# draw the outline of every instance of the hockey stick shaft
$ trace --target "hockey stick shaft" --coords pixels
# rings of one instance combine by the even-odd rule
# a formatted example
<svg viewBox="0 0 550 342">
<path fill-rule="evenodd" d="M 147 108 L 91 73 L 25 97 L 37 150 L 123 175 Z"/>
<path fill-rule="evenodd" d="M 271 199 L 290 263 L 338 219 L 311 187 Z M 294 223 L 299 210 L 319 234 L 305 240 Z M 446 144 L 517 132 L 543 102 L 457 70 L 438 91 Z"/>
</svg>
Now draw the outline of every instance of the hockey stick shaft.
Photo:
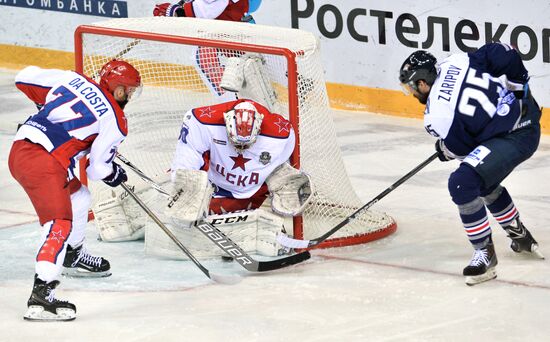
<svg viewBox="0 0 550 342">
<path fill-rule="evenodd" d="M 109 60 L 116 60 L 122 57 L 132 50 L 135 46 L 139 44 L 141 41 L 140 39 L 134 39 L 129 43 L 128 43 L 124 49 L 120 51 L 114 56 Z M 100 70 L 96 70 L 94 74 L 91 77 L 96 78 L 100 76 Z"/>
<path fill-rule="evenodd" d="M 169 197 L 171 195 L 165 190 L 157 183 L 152 179 L 146 175 L 136 166 L 132 163 L 120 153 L 116 154 L 117 159 L 127 166 L 152 187 L 164 195 Z"/>
<path fill-rule="evenodd" d="M 260 272 L 273 270 L 282 268 L 305 261 L 311 257 L 310 253 L 306 251 L 270 261 L 258 261 L 254 259 L 239 246 L 235 243 L 211 223 L 202 220 L 197 222 L 196 226 L 198 230 L 227 254 L 232 257 L 243 267 L 249 271 L 254 272 Z M 157 190 L 162 188 L 132 163 L 121 155 L 117 153 L 117 157 L 126 165 L 139 176 Z"/>
<path fill-rule="evenodd" d="M 142 41 L 139 39 L 134 39 L 134 40 L 127 44 L 127 46 L 113 57 L 113 59 L 118 59 L 122 57 L 128 53 L 130 51 L 137 45 Z"/>
<path fill-rule="evenodd" d="M 217 276 L 210 273 L 208 269 L 201 264 L 192 254 L 179 240 L 164 224 L 145 204 L 132 190 L 124 181 L 121 185 L 122 187 L 137 203 L 149 216 L 179 248 L 180 250 L 184 252 L 191 261 L 210 279 L 224 283 L 233 283 L 237 282 L 229 279 L 231 278 L 227 277 Z"/>
<path fill-rule="evenodd" d="M 358 209 L 334 227 L 321 236 L 317 238 L 309 240 L 301 240 L 293 239 L 285 235 L 281 234 L 278 237 L 278 242 L 287 247 L 294 248 L 310 248 L 320 244 L 343 227 L 355 219 L 359 214 L 368 209 L 387 195 L 399 186 L 405 182 L 437 158 L 437 152 L 436 152 L 401 178 L 391 185 L 369 202 Z"/>
</svg>

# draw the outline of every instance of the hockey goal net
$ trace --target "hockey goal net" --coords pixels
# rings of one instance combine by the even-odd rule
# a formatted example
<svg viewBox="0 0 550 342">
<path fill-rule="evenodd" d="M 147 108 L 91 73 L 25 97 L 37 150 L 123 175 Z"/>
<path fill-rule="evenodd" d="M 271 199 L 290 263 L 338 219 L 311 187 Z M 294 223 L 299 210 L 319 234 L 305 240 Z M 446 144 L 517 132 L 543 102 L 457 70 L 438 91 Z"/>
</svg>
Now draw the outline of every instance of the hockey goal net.
<svg viewBox="0 0 550 342">
<path fill-rule="evenodd" d="M 189 109 L 225 101 L 223 92 L 216 88 L 224 72 L 224 66 L 228 58 L 252 53 L 261 56 L 262 73 L 267 76 L 269 85 L 275 93 L 272 109 L 290 120 L 297 134 L 297 145 L 291 160 L 292 164 L 310 174 L 316 186 L 314 198 L 301 217 L 294 219 L 293 234 L 295 238 L 313 239 L 328 231 L 362 205 L 347 176 L 337 141 L 325 86 L 318 39 L 310 33 L 302 30 L 203 19 L 154 17 L 142 18 L 116 19 L 76 28 L 75 37 L 76 70 L 93 78 L 104 63 L 113 58 L 120 58 L 130 62 L 141 72 L 144 88 L 141 96 L 129 104 L 125 110 L 129 127 L 129 135 L 119 149 L 122 154 L 154 179 L 165 179 L 175 148 L 184 114 Z M 366 211 L 318 247 L 330 247 L 350 245 L 371 241 L 388 235 L 396 230 L 396 222 L 387 214 L 374 211 Z"/>
</svg>

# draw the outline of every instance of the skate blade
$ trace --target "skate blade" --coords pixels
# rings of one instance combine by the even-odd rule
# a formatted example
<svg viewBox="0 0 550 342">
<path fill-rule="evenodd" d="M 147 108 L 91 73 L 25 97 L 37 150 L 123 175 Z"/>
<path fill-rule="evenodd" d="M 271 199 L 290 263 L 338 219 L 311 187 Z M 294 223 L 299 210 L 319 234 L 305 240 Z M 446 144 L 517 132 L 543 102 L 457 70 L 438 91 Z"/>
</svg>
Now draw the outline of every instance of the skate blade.
<svg viewBox="0 0 550 342">
<path fill-rule="evenodd" d="M 539 251 L 539 249 L 538 244 L 533 244 L 531 247 L 531 254 L 536 257 L 540 259 L 545 259 L 544 255 Z"/>
<path fill-rule="evenodd" d="M 484 282 L 494 279 L 497 277 L 496 270 L 495 268 L 489 268 L 484 274 L 476 276 L 466 276 L 465 279 L 465 283 L 469 286 L 471 286 Z"/>
<path fill-rule="evenodd" d="M 60 308 L 56 309 L 56 314 L 50 312 L 45 310 L 42 306 L 33 306 L 35 305 L 29 307 L 23 318 L 29 321 L 41 321 L 45 322 L 50 321 L 70 321 L 76 319 L 76 313 L 74 310 L 66 308 Z"/>
<path fill-rule="evenodd" d="M 99 272 L 91 272 L 83 269 L 77 268 L 66 268 L 66 266 L 63 270 L 62 275 L 66 277 L 75 278 L 98 278 L 111 276 L 113 274 L 109 271 Z"/>
</svg>

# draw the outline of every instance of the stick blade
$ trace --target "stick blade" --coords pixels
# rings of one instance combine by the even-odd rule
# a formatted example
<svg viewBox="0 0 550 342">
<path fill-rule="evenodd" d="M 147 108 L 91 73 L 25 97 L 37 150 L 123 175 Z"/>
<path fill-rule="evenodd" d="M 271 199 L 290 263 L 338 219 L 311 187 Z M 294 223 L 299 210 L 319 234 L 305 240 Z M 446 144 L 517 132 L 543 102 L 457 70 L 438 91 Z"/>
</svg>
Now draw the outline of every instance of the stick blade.
<svg viewBox="0 0 550 342">
<path fill-rule="evenodd" d="M 258 272 L 262 272 L 274 270 L 279 269 L 293 265 L 304 261 L 310 259 L 311 255 L 309 251 L 299 253 L 284 258 L 267 261 L 263 261 L 258 263 Z"/>
</svg>

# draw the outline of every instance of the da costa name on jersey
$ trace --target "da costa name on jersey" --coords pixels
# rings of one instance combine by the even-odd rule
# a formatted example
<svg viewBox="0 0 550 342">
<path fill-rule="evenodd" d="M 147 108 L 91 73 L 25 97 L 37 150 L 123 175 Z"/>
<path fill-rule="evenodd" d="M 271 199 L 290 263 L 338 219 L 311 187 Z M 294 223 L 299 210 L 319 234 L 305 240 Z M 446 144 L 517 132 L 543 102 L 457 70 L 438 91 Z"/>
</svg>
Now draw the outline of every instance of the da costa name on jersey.
<svg viewBox="0 0 550 342">
<path fill-rule="evenodd" d="M 82 78 L 75 78 L 68 83 L 73 88 L 79 93 L 87 100 L 89 105 L 95 110 L 99 117 L 109 111 L 107 104 L 105 102 L 104 95 L 99 91 L 97 87 L 93 86 L 90 82 Z"/>
</svg>

